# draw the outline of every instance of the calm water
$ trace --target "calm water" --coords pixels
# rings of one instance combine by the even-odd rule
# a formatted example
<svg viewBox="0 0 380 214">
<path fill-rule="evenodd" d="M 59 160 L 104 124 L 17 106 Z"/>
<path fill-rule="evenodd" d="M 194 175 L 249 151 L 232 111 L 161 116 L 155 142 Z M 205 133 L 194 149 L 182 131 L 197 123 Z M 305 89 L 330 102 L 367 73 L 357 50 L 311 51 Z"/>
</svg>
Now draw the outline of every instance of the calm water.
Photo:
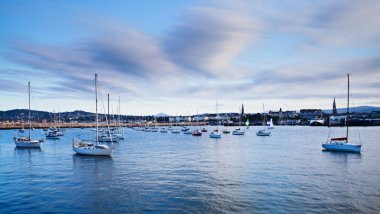
<svg viewBox="0 0 380 214">
<path fill-rule="evenodd" d="M 327 213 L 380 213 L 380 127 L 370 127 L 358 128 L 363 145 L 362 154 L 352 154 L 325 152 L 321 150 L 321 142 L 325 141 L 328 135 L 329 129 L 325 127 L 275 127 L 271 137 L 256 137 L 255 133 L 258 127 L 251 127 L 245 136 L 225 136 L 221 139 L 211 139 L 206 135 L 199 137 L 189 135 L 165 133 L 148 133 L 125 129 L 128 137 L 116 145 L 116 149 L 111 158 L 99 157 L 91 157 L 75 155 L 71 148 L 71 139 L 80 133 L 86 136 L 87 130 L 74 129 L 68 130 L 64 138 L 57 140 L 47 140 L 40 149 L 16 149 L 11 138 L 15 130 L 0 130 L 0 213 L 21 212 L 65 212 L 88 213 L 162 212 L 181 213 L 247 212 L 262 213 L 302 213 L 306 212 Z M 334 128 L 332 133 L 343 133 L 345 128 Z M 353 131 L 354 138 L 358 138 L 357 132 Z"/>
</svg>

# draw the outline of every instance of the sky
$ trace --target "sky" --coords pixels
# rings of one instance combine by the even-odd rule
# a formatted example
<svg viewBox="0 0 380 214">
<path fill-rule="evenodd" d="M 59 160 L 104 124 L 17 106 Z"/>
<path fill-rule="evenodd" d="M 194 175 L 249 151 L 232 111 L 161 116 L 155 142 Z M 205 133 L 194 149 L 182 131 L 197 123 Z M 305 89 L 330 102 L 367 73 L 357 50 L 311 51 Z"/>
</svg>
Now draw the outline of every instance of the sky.
<svg viewBox="0 0 380 214">
<path fill-rule="evenodd" d="M 2 0 L 0 6 L 0 110 L 28 108 L 27 83 L 31 81 L 32 93 L 32 109 L 48 111 L 71 111 L 76 110 L 95 111 L 94 73 L 99 75 L 100 103 L 101 112 L 105 110 L 107 93 L 110 94 L 111 112 L 117 113 L 119 96 L 122 114 L 149 115 L 162 112 L 173 115 L 215 112 L 218 105 L 218 112 L 238 112 L 242 102 L 246 112 L 258 112 L 273 110 L 297 110 L 305 108 L 331 109 L 335 96 L 338 108 L 346 107 L 347 80 L 346 73 L 350 74 L 352 98 L 352 106 L 380 106 L 380 1 L 376 0 L 305 0 L 274 1 L 268 0 L 226 1 L 170 0 L 154 1 L 150 0 L 130 1 L 82 1 L 78 0 L 56 1 L 34 1 Z"/>
</svg>

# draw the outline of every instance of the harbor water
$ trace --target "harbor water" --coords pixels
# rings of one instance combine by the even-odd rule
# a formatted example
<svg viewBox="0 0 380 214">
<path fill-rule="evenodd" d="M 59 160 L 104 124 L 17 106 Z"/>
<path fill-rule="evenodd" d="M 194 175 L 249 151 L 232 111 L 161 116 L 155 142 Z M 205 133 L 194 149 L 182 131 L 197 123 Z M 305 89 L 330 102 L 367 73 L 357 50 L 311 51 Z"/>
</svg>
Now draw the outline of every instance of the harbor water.
<svg viewBox="0 0 380 214">
<path fill-rule="evenodd" d="M 63 213 L 142 213 L 146 212 L 161 213 L 342 213 L 380 213 L 380 127 L 362 127 L 350 129 L 350 139 L 361 140 L 363 145 L 361 154 L 322 151 L 321 144 L 327 140 L 330 129 L 326 127 L 290 126 L 274 127 L 271 137 L 257 137 L 256 132 L 260 127 L 250 127 L 243 136 L 223 135 L 221 139 L 212 139 L 207 136 L 214 127 L 208 127 L 208 132 L 199 137 L 190 135 L 154 132 L 143 132 L 125 128 L 126 138 L 116 144 L 116 148 L 111 157 L 97 157 L 76 155 L 71 146 L 73 137 L 84 136 L 89 133 L 91 129 L 67 129 L 64 137 L 58 140 L 45 140 L 40 149 L 26 149 L 16 148 L 12 138 L 16 130 L 0 130 L 0 213 L 40 213 L 44 212 Z M 345 127 L 336 127 L 331 129 L 331 137 L 345 135 Z"/>
</svg>

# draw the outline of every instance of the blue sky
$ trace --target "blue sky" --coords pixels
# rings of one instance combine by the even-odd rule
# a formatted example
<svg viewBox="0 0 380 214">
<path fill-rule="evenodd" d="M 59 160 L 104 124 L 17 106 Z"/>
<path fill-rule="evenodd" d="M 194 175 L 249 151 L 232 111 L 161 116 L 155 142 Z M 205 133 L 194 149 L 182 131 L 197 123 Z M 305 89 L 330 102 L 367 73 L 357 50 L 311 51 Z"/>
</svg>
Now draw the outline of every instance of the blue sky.
<svg viewBox="0 0 380 214">
<path fill-rule="evenodd" d="M 116 111 L 117 99 L 121 97 L 122 113 L 141 115 L 163 112 L 171 114 L 191 114 L 215 111 L 215 99 L 220 103 L 220 112 L 236 112 L 243 102 L 247 112 L 261 112 L 263 102 L 267 110 L 313 108 L 331 108 L 333 97 L 337 98 L 338 107 L 345 107 L 346 73 L 351 73 L 354 106 L 365 105 L 380 106 L 380 14 L 380 2 L 375 0 L 353 1 L 327 1 L 106 1 L 1 1 L 0 6 L 0 88 L 1 110 L 27 107 L 26 85 L 30 80 L 33 88 L 33 108 L 48 111 L 94 110 L 93 101 L 93 73 L 98 73 L 103 97 L 110 92 L 112 111 Z"/>
</svg>

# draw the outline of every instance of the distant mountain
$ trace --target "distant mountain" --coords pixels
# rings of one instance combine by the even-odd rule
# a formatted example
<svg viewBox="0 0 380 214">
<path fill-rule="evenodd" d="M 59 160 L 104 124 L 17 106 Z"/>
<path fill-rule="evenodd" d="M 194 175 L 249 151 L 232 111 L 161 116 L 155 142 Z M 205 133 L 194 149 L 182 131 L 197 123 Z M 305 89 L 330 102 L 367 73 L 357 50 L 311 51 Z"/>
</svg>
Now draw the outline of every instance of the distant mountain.
<svg viewBox="0 0 380 214">
<path fill-rule="evenodd" d="M 65 121 L 67 122 L 71 120 L 85 121 L 89 120 L 93 120 L 95 114 L 90 112 L 80 111 L 67 112 L 55 113 L 44 111 L 31 110 L 31 116 L 33 121 L 42 121 L 40 120 L 53 121 L 55 117 L 55 120 L 58 121 L 59 116 L 61 121 Z M 14 121 L 21 120 L 25 121 L 28 120 L 28 113 L 29 113 L 27 109 L 13 109 L 15 110 L 0 111 L 0 121 Z"/>
<path fill-rule="evenodd" d="M 161 113 L 156 114 L 155 117 L 169 117 L 169 115 L 161 112 Z"/>
<path fill-rule="evenodd" d="M 369 113 L 373 111 L 380 111 L 380 107 L 368 106 L 359 106 L 357 107 L 350 107 L 350 112 L 359 113 Z M 337 108 L 338 114 L 344 113 L 348 110 L 345 108 Z M 332 113 L 332 109 L 328 110 L 324 110 L 322 111 L 328 114 L 330 114 Z"/>
<path fill-rule="evenodd" d="M 0 112 L 0 120 L 4 121 L 5 120 L 27 120 L 28 118 L 28 113 L 29 113 L 28 109 L 13 109 L 15 110 L 1 111 Z M 45 111 L 41 111 L 31 110 L 31 115 L 33 118 L 40 119 L 48 117 L 50 117 L 50 113 Z"/>
</svg>

